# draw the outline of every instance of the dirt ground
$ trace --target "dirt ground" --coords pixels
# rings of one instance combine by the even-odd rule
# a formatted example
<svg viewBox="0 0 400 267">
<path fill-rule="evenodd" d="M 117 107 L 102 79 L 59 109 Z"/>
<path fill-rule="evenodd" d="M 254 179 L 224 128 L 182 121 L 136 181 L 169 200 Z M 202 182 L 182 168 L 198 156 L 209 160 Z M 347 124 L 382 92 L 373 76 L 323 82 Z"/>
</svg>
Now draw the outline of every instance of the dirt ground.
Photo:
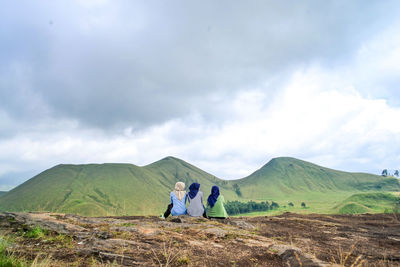
<svg viewBox="0 0 400 267">
<path fill-rule="evenodd" d="M 297 247 L 301 248 L 303 252 L 309 253 L 326 262 L 334 262 L 343 265 L 346 258 L 345 266 L 354 264 L 355 266 L 364 260 L 366 266 L 400 266 L 400 215 L 388 214 L 337 215 L 320 215 L 316 214 L 304 215 L 287 213 L 280 216 L 268 217 L 261 217 L 247 218 L 247 222 L 257 225 L 259 230 L 258 234 L 273 239 L 279 240 L 285 243 L 289 243 Z"/>
<path fill-rule="evenodd" d="M 39 213 L 1 213 L 0 218 L 0 227 L 3 238 L 8 245 L 7 253 L 21 257 L 28 261 L 36 260 L 50 262 L 49 266 L 400 266 L 400 219 L 392 214 L 336 215 L 303 215 L 287 213 L 279 216 L 263 217 L 237 217 L 219 221 L 183 216 L 169 218 L 165 220 L 155 217 L 128 216 L 91 218 L 65 214 Z M 31 236 L 32 229 L 43 233 Z"/>
</svg>

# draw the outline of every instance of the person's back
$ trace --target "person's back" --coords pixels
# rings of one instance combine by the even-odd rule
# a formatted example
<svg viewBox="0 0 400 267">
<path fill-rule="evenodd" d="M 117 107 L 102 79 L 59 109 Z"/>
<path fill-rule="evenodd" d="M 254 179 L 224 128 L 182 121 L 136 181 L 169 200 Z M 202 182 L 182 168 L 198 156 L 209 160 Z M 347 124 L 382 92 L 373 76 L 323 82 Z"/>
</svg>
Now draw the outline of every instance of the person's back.
<svg viewBox="0 0 400 267">
<path fill-rule="evenodd" d="M 225 202 L 224 197 L 220 195 L 218 186 L 213 186 L 211 190 L 211 194 L 208 198 L 207 205 L 207 217 L 212 218 L 226 218 L 229 216 L 228 215 L 224 207 Z"/>
<path fill-rule="evenodd" d="M 170 203 L 167 208 L 165 212 L 159 217 L 163 219 L 164 219 L 168 217 L 171 213 L 173 216 L 177 216 L 181 215 L 186 214 L 186 203 L 187 195 L 185 189 L 184 191 L 185 185 L 183 182 L 177 182 L 175 185 L 175 189 L 170 194 Z"/>
<path fill-rule="evenodd" d="M 211 218 L 227 218 L 228 216 L 228 215 L 224 207 L 224 205 L 225 201 L 223 196 L 221 195 L 219 195 L 213 207 L 212 208 L 209 204 L 208 207 L 207 212 L 207 216 Z"/>
<path fill-rule="evenodd" d="M 187 193 L 180 201 L 174 192 L 173 190 L 170 195 L 171 197 L 171 202 L 173 205 L 172 210 L 171 208 L 171 213 L 173 216 L 177 216 L 181 215 L 186 214 L 186 207 L 185 202 L 186 204 Z"/>
<path fill-rule="evenodd" d="M 187 211 L 188 215 L 196 217 L 198 216 L 202 216 L 204 212 L 203 197 L 203 192 L 199 191 L 192 200 L 189 194 L 188 198 L 189 204 Z"/>
</svg>

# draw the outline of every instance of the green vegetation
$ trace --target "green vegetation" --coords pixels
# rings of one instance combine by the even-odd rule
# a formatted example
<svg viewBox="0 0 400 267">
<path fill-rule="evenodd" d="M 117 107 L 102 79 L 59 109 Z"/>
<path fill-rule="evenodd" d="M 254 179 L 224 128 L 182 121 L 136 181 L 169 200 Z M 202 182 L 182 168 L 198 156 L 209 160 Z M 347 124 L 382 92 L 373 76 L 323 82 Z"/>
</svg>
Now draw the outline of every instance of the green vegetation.
<svg viewBox="0 0 400 267">
<path fill-rule="evenodd" d="M 169 201 L 169 195 L 177 181 L 184 181 L 187 187 L 193 182 L 199 182 L 206 199 L 213 185 L 218 185 L 226 200 L 233 201 L 247 202 L 252 201 L 257 203 L 274 201 L 282 205 L 278 210 L 285 211 L 285 207 L 290 201 L 294 206 L 289 205 L 287 209 L 293 212 L 308 213 L 312 212 L 321 213 L 330 212 L 331 208 L 338 205 L 345 199 L 354 194 L 371 191 L 400 191 L 400 185 L 398 179 L 362 173 L 349 173 L 329 169 L 310 163 L 292 158 L 276 158 L 246 178 L 232 181 L 221 180 L 180 159 L 168 157 L 149 165 L 141 167 L 130 164 L 99 164 L 77 165 L 59 165 L 43 172 L 10 191 L 0 197 L 0 211 L 47 211 L 73 213 L 89 216 L 116 215 L 151 215 L 158 214 L 164 210 Z M 301 202 L 307 203 L 307 209 L 301 208 Z"/>
<path fill-rule="evenodd" d="M 333 192 L 376 191 L 400 191 L 400 186 L 399 181 L 395 178 L 385 178 L 381 176 L 363 173 L 351 173 L 334 170 L 326 168 L 304 161 L 292 158 L 277 158 L 272 160 L 260 169 L 247 177 L 234 181 L 240 186 L 243 197 L 249 199 L 260 200 L 292 198 L 292 196 L 307 193 L 318 193 L 329 194 Z M 294 200 L 299 200 L 296 196 Z"/>
<path fill-rule="evenodd" d="M 29 230 L 23 234 L 23 237 L 29 238 L 33 238 L 36 239 L 44 237 L 46 234 L 47 236 L 47 231 L 37 226 Z"/>
<path fill-rule="evenodd" d="M 22 267 L 26 266 L 26 263 L 22 260 L 16 257 L 9 251 L 8 250 L 9 245 L 7 241 L 5 239 L 1 238 L 0 239 L 0 267 Z"/>
<path fill-rule="evenodd" d="M 266 211 L 272 210 L 276 210 L 280 207 L 279 204 L 273 201 L 272 201 L 270 205 L 269 202 L 256 202 L 252 201 L 246 202 L 232 201 L 228 201 L 225 205 L 226 212 L 230 215 L 234 215 L 248 213 Z"/>
<path fill-rule="evenodd" d="M 346 199 L 341 203 L 333 208 L 332 212 L 342 214 L 352 214 L 380 212 L 391 212 L 395 211 L 397 205 L 400 201 L 400 198 L 390 193 L 379 193 L 367 193 L 355 194 Z"/>
<path fill-rule="evenodd" d="M 240 191 L 240 186 L 239 185 L 235 183 L 234 185 L 233 183 L 233 188 L 236 194 L 240 197 L 242 196 L 241 189 Z"/>
<path fill-rule="evenodd" d="M 206 195 L 210 192 L 213 185 L 217 184 L 227 199 L 236 199 L 237 195 L 234 191 L 231 184 L 217 178 L 181 160 L 172 157 L 168 157 L 146 166 L 140 167 L 130 164 L 99 164 L 77 165 L 59 165 L 43 172 L 0 197 L 0 211 L 48 211 L 73 213 L 90 216 L 111 215 L 143 215 L 158 214 L 164 210 L 169 201 L 169 195 L 177 181 L 184 181 L 187 186 L 196 181 L 201 184 L 201 189 Z"/>
<path fill-rule="evenodd" d="M 0 236 L 0 267 L 5 267 L 50 266 L 61 266 L 56 261 L 52 260 L 50 255 L 46 255 L 42 253 L 37 254 L 34 259 L 27 257 L 15 252 L 14 249 L 18 243 L 35 242 L 33 243 L 42 242 L 50 242 L 53 246 L 67 248 L 73 248 L 73 240 L 71 236 L 60 234 L 51 233 L 39 227 L 35 227 L 28 229 L 20 229 L 15 232 L 8 232 L 4 235 Z"/>
<path fill-rule="evenodd" d="M 225 205 L 226 210 L 229 215 L 233 215 L 252 212 L 255 211 L 267 211 L 273 207 L 277 207 L 275 205 L 273 206 L 271 205 L 267 202 L 262 202 L 258 203 L 253 201 L 250 201 L 246 203 L 237 201 L 228 201 Z M 277 203 L 273 202 L 274 203 L 276 204 Z"/>
</svg>

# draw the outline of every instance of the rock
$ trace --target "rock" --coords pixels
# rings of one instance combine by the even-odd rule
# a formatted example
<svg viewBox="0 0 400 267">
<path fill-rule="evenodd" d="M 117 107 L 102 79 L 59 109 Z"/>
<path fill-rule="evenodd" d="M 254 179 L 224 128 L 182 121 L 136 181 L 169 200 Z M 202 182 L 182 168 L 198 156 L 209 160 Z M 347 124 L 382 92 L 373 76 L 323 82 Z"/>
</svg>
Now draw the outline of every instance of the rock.
<svg viewBox="0 0 400 267">
<path fill-rule="evenodd" d="M 127 266 L 140 266 L 143 264 L 138 262 L 137 261 L 136 263 L 135 258 L 129 256 L 111 253 L 105 252 L 99 252 L 99 256 L 103 261 L 107 261 L 111 263 L 116 263 Z"/>
<path fill-rule="evenodd" d="M 139 227 L 138 230 L 141 234 L 148 236 L 155 235 L 159 233 L 159 230 L 152 228 L 147 228 Z"/>
<path fill-rule="evenodd" d="M 288 266 L 296 266 L 319 267 L 326 267 L 330 266 L 334 267 L 340 265 L 334 264 L 329 264 L 321 261 L 315 258 L 314 256 L 304 253 L 298 248 L 292 246 L 286 245 L 273 245 L 268 249 L 271 251 L 277 251 L 276 253 L 281 257 L 284 263 Z"/>
<path fill-rule="evenodd" d="M 112 237 L 112 234 L 108 232 L 104 231 L 100 232 L 95 232 L 97 238 L 104 239 L 108 239 Z"/>
<path fill-rule="evenodd" d="M 9 220 L 10 224 L 15 225 L 26 226 L 29 228 L 33 228 L 38 226 L 44 229 L 62 234 L 71 234 L 75 232 L 87 231 L 85 228 L 72 224 L 60 221 L 53 217 L 51 213 L 23 213 L 17 212 L 13 213 L 9 212 L 5 212 L 3 219 Z"/>
<path fill-rule="evenodd" d="M 255 229 L 257 228 L 253 225 L 244 221 L 238 220 L 232 220 L 228 222 L 230 223 L 228 224 L 232 225 L 237 226 L 242 229 L 246 229 L 250 230 Z"/>
<path fill-rule="evenodd" d="M 216 237 L 221 238 L 225 237 L 227 233 L 225 230 L 218 228 L 209 228 L 204 230 L 204 232 L 207 234 L 212 235 Z"/>
</svg>

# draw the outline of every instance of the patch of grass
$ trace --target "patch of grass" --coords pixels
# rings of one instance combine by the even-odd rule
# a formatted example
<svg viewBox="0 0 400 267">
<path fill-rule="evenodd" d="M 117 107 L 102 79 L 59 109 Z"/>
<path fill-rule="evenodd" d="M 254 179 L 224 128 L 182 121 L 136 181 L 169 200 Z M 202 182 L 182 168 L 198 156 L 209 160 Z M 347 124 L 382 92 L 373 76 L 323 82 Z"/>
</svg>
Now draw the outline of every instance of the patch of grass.
<svg viewBox="0 0 400 267">
<path fill-rule="evenodd" d="M 28 230 L 28 231 L 23 234 L 23 237 L 28 238 L 38 239 L 43 237 L 48 234 L 48 231 L 37 226 L 33 228 Z"/>
<path fill-rule="evenodd" d="M 53 242 L 57 244 L 62 247 L 71 248 L 73 247 L 73 238 L 70 236 L 62 234 L 60 234 L 46 238 L 47 242 Z"/>
<path fill-rule="evenodd" d="M 126 227 L 137 226 L 137 224 L 136 223 L 132 223 L 128 222 L 129 223 L 122 223 L 121 226 Z"/>
<path fill-rule="evenodd" d="M 22 260 L 13 255 L 13 253 L 8 250 L 9 245 L 7 241 L 3 238 L 0 238 L 0 266 L 3 267 L 23 267 L 27 266 L 25 262 L 25 261 Z"/>
<path fill-rule="evenodd" d="M 180 233 L 182 232 L 182 228 L 181 227 L 177 227 L 177 228 L 171 230 L 178 233 Z"/>
<path fill-rule="evenodd" d="M 273 253 L 278 253 L 278 250 L 271 248 L 268 249 L 268 250 Z"/>
<path fill-rule="evenodd" d="M 182 265 L 186 265 L 190 264 L 190 260 L 189 256 L 185 255 L 182 256 L 177 259 L 177 263 Z"/>
<path fill-rule="evenodd" d="M 239 235 L 235 233 L 234 233 L 230 232 L 232 233 L 227 233 L 224 237 L 224 239 L 229 240 L 233 240 L 239 237 Z"/>
<path fill-rule="evenodd" d="M 4 240 L 3 239 L 0 243 L 0 266 L 5 267 L 24 267 L 26 266 L 25 262 L 20 259 L 19 259 L 7 250 L 8 245 L 6 244 Z"/>
<path fill-rule="evenodd" d="M 125 239 L 128 240 L 132 238 L 133 236 L 133 234 L 129 232 L 123 231 L 124 232 L 111 231 L 110 234 L 115 238 Z"/>
</svg>

